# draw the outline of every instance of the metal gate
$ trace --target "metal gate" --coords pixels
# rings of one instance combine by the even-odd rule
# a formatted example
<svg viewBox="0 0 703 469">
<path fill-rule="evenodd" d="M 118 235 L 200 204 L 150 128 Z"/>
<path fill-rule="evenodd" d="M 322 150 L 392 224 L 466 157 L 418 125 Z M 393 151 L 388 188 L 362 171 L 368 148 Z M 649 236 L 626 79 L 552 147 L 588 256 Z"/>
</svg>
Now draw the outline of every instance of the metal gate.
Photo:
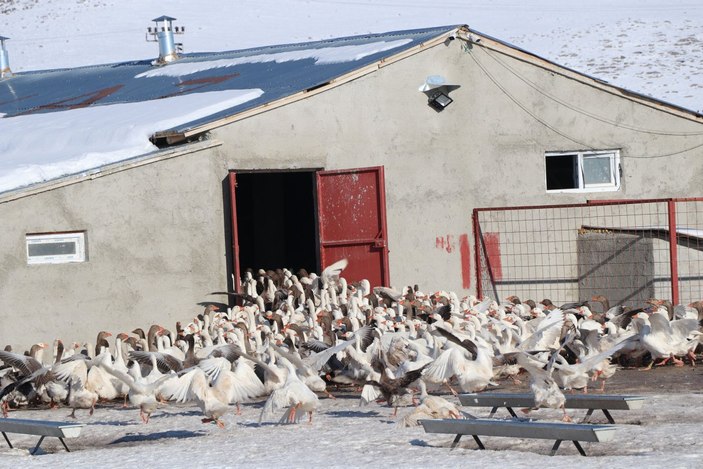
<svg viewBox="0 0 703 469">
<path fill-rule="evenodd" d="M 475 209 L 473 213 L 477 286 L 478 296 L 491 296 L 499 302 L 509 295 L 537 301 L 548 298 L 556 304 L 580 300 L 590 300 L 593 295 L 604 295 L 612 305 L 621 304 L 632 307 L 641 306 L 649 298 L 667 299 L 676 304 L 684 304 L 703 299 L 703 198 L 657 199 L 635 201 L 595 201 L 583 204 L 489 208 Z"/>
<path fill-rule="evenodd" d="M 322 268 L 342 258 L 347 258 L 350 262 L 344 272 L 344 276 L 349 282 L 368 279 L 373 286 L 381 285 L 389 286 L 389 277 L 384 176 L 383 167 L 364 168 L 332 171 L 321 171 L 317 173 L 317 184 L 319 231 Z"/>
</svg>

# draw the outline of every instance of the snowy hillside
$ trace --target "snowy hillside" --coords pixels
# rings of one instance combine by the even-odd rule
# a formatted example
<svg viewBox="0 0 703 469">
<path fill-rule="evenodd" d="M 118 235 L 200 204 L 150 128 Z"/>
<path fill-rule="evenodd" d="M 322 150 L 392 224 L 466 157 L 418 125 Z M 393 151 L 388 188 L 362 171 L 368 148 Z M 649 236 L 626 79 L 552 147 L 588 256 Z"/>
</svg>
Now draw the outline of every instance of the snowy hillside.
<svg viewBox="0 0 703 469">
<path fill-rule="evenodd" d="M 440 0 L 239 0 L 235 2 L 168 0 L 0 0 L 0 35 L 11 38 L 6 44 L 12 70 L 17 72 L 151 58 L 159 51 L 156 45 L 145 41 L 145 31 L 152 19 L 164 14 L 177 18 L 176 24 L 186 26 L 186 34 L 180 37 L 186 52 L 229 50 L 265 45 L 298 42 L 376 32 L 444 25 L 463 24 L 569 67 L 610 82 L 696 111 L 703 111 L 703 2 L 688 0 L 594 0 L 587 2 L 576 0 L 473 1 Z"/>
</svg>

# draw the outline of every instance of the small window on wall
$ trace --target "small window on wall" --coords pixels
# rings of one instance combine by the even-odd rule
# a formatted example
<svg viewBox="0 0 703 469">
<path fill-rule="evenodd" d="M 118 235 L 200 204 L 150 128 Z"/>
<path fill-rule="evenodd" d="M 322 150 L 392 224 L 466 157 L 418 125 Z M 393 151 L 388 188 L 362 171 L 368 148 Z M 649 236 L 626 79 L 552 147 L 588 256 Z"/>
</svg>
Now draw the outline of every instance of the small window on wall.
<svg viewBox="0 0 703 469">
<path fill-rule="evenodd" d="M 27 263 L 31 265 L 36 264 L 57 264 L 64 263 L 85 262 L 86 258 L 86 245 L 84 232 L 71 232 L 69 233 L 29 234 L 26 235 L 26 241 Z"/>
<path fill-rule="evenodd" d="M 616 191 L 620 189 L 620 172 L 619 151 L 561 152 L 549 152 L 545 153 L 546 167 L 546 184 L 548 192 L 583 192 Z"/>
</svg>

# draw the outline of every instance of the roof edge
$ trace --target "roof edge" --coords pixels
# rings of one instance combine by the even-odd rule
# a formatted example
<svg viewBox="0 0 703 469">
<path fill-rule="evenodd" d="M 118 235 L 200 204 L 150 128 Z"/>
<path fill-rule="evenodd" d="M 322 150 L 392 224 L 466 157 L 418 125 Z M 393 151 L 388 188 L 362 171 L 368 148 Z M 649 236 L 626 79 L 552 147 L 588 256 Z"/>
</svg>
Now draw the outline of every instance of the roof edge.
<svg viewBox="0 0 703 469">
<path fill-rule="evenodd" d="M 324 92 L 361 77 L 374 72 L 386 66 L 399 61 L 428 49 L 444 43 L 449 39 L 456 37 L 461 30 L 468 31 L 468 25 L 458 25 L 448 29 L 431 39 L 362 67 L 333 79 L 326 83 L 261 105 L 232 115 L 179 132 L 170 131 L 168 130 L 155 132 L 152 137 L 152 141 L 161 139 L 165 139 L 169 142 L 176 142 L 223 126 L 241 120 L 275 109 Z"/>
<path fill-rule="evenodd" d="M 190 143 L 156 151 L 77 173 L 68 175 L 45 181 L 32 184 L 5 192 L 0 193 L 0 204 L 6 203 L 41 193 L 50 191 L 82 182 L 99 178 L 135 168 L 193 153 L 222 145 L 221 141 L 215 139 Z"/>
<path fill-rule="evenodd" d="M 534 65 L 604 91 L 677 116 L 699 123 L 703 123 L 703 114 L 675 104 L 615 85 L 603 80 L 569 68 L 509 43 L 472 29 L 467 26 L 461 29 L 460 37 L 476 46 L 483 47 L 508 55 L 514 58 Z M 480 42 L 471 36 L 480 36 Z"/>
</svg>

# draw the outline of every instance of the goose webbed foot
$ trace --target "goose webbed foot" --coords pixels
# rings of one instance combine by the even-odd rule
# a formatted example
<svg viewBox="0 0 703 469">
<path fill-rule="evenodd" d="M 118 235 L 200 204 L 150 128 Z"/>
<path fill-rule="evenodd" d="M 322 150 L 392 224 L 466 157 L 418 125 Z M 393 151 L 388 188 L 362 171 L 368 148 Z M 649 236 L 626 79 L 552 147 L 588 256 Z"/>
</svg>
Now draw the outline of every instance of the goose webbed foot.
<svg viewBox="0 0 703 469">
<path fill-rule="evenodd" d="M 638 370 L 641 371 L 651 371 L 654 364 L 654 360 L 652 360 L 647 367 L 643 368 L 639 368 Z"/>
<path fill-rule="evenodd" d="M 566 412 L 564 408 L 562 408 L 563 412 L 562 422 L 570 423 L 574 421 L 573 420 Z"/>
<path fill-rule="evenodd" d="M 694 352 L 692 351 L 694 350 L 689 350 L 688 354 L 687 352 L 687 357 L 690 359 L 692 368 L 693 367 L 695 367 L 695 361 L 696 357 Z"/>
<path fill-rule="evenodd" d="M 226 427 L 225 426 L 224 422 L 223 422 L 217 418 L 202 418 L 201 421 L 203 423 L 208 423 L 212 422 L 216 424 L 218 427 L 223 429 Z"/>
<path fill-rule="evenodd" d="M 660 362 L 655 364 L 655 366 L 663 366 L 667 364 L 673 357 L 671 357 L 671 356 L 661 360 Z"/>
</svg>

